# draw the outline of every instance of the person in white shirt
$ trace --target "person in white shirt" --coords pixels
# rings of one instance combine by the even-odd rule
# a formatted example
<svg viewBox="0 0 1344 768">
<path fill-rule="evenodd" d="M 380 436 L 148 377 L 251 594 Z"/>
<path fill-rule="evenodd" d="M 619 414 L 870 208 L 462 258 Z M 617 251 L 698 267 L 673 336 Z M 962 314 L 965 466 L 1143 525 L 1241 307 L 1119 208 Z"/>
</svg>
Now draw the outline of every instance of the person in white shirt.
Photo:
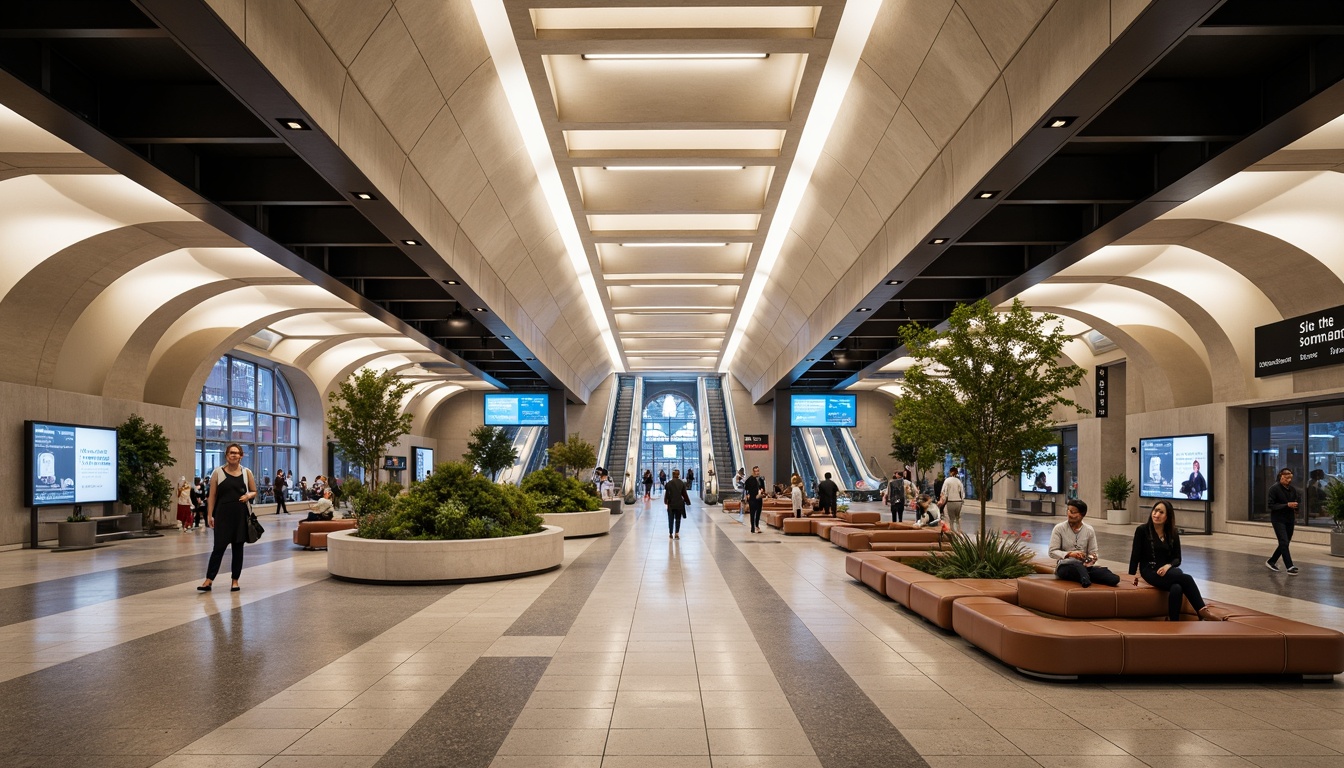
<svg viewBox="0 0 1344 768">
<path fill-rule="evenodd" d="M 916 519 L 914 524 L 915 528 L 933 527 L 938 528 L 941 524 L 941 518 L 939 508 L 928 494 L 919 494 L 916 503 Z"/>
<path fill-rule="evenodd" d="M 952 530 L 961 531 L 961 513 L 965 498 L 965 489 L 959 478 L 959 468 L 954 466 L 949 469 L 948 476 L 942 486 L 939 506 L 943 509 Z"/>
<path fill-rule="evenodd" d="M 1097 538 L 1093 527 L 1083 521 L 1087 511 L 1087 504 L 1079 499 L 1070 499 L 1067 508 L 1067 520 L 1056 525 L 1052 530 L 1049 548 L 1049 556 L 1056 561 L 1056 578 L 1078 582 L 1084 587 L 1090 587 L 1093 582 L 1113 587 L 1119 584 L 1119 576 L 1104 567 L 1095 565 L 1098 558 Z"/>
<path fill-rule="evenodd" d="M 795 474 L 791 476 L 791 504 L 794 518 L 800 518 L 804 499 L 802 480 L 799 475 Z"/>
</svg>

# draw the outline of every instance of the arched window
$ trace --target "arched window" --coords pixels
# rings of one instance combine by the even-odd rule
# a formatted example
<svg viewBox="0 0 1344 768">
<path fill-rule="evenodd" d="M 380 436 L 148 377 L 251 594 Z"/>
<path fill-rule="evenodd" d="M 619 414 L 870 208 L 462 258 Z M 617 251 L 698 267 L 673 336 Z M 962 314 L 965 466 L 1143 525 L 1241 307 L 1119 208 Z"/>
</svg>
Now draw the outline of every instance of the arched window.
<svg viewBox="0 0 1344 768">
<path fill-rule="evenodd" d="M 262 478 L 273 477 L 277 470 L 294 471 L 298 465 L 298 441 L 299 435 L 297 409 L 292 392 L 283 375 L 275 368 L 225 354 L 214 366 L 203 389 L 196 413 L 195 473 L 202 477 L 224 462 L 224 449 L 230 442 L 238 442 L 245 450 L 244 465 L 250 468 L 264 489 Z"/>
<path fill-rule="evenodd" d="M 690 400 L 678 393 L 665 393 L 656 395 L 648 401 L 643 411 L 639 474 L 647 467 L 656 477 L 661 470 L 669 478 L 673 469 L 680 469 L 683 479 L 689 469 L 695 471 L 697 477 L 701 476 L 700 465 L 699 425 L 696 410 Z"/>
</svg>

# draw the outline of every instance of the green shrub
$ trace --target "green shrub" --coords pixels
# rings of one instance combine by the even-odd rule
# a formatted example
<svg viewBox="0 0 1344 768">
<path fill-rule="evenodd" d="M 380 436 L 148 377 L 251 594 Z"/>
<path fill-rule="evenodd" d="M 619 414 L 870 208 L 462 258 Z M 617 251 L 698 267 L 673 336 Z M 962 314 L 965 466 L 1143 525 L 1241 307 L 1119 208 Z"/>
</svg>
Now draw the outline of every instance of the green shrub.
<svg viewBox="0 0 1344 768">
<path fill-rule="evenodd" d="M 540 513 L 575 513 L 602 509 L 601 499 L 594 493 L 591 484 L 581 482 L 576 478 L 566 476 L 548 466 L 528 475 L 521 483 L 521 490 L 531 497 Z"/>
<path fill-rule="evenodd" d="M 1000 579 L 1019 578 L 1035 571 L 1030 564 L 1034 554 L 1017 535 L 1001 535 L 997 533 L 972 538 L 966 535 L 954 532 L 945 534 L 949 543 L 949 549 L 935 553 L 930 557 L 908 562 L 912 567 L 943 579 L 966 578 Z"/>
<path fill-rule="evenodd" d="M 521 535 L 541 532 L 542 521 L 531 498 L 516 487 L 496 484 L 463 463 L 447 463 L 437 466 L 433 474 L 401 496 L 393 497 L 380 490 L 374 494 L 366 494 L 365 509 L 359 513 L 359 537 L 364 538 L 411 540 L 474 539 Z"/>
</svg>

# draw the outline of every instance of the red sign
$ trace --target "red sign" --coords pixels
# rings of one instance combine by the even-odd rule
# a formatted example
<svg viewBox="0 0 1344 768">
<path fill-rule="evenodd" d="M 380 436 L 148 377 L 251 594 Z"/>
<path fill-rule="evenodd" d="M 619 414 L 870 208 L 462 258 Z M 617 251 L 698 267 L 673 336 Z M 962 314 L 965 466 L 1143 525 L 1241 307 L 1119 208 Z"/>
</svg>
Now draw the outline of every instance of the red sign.
<svg viewBox="0 0 1344 768">
<path fill-rule="evenodd" d="M 769 436 L 762 434 L 744 434 L 744 450 L 751 451 L 769 451 Z"/>
</svg>

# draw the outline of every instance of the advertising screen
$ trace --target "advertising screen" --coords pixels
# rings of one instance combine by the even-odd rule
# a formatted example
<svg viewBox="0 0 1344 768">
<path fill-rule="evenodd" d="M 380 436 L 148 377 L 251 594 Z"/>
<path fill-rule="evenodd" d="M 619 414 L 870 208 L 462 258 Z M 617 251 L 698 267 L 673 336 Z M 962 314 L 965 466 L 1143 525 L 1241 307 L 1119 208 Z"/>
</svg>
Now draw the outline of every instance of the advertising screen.
<svg viewBox="0 0 1344 768">
<path fill-rule="evenodd" d="M 484 424 L 492 426 L 546 426 L 549 422 L 549 396 L 545 394 L 484 394 Z"/>
<path fill-rule="evenodd" d="M 27 507 L 108 502 L 117 500 L 117 472 L 118 468 L 117 435 L 115 428 L 89 427 L 76 425 L 26 421 Z"/>
<path fill-rule="evenodd" d="M 418 482 L 426 479 L 429 475 L 433 468 L 434 460 L 434 453 L 433 449 L 424 447 L 412 447 L 413 474 L 413 480 Z"/>
<path fill-rule="evenodd" d="M 791 427 L 856 427 L 856 395 L 806 395 L 796 394 L 791 396 L 790 423 Z"/>
<path fill-rule="evenodd" d="M 1043 448 L 1048 455 L 1047 459 L 1036 465 L 1025 469 L 1020 477 L 1020 490 L 1024 492 L 1049 493 L 1055 493 L 1060 492 L 1059 483 L 1059 445 L 1048 445 Z"/>
<path fill-rule="evenodd" d="M 1211 460 L 1213 436 L 1209 434 L 1144 438 L 1139 441 L 1140 472 L 1139 495 L 1146 498 L 1212 500 L 1212 465 Z"/>
<path fill-rule="evenodd" d="M 402 471 L 407 469 L 407 456 L 385 456 L 383 470 Z"/>
</svg>

